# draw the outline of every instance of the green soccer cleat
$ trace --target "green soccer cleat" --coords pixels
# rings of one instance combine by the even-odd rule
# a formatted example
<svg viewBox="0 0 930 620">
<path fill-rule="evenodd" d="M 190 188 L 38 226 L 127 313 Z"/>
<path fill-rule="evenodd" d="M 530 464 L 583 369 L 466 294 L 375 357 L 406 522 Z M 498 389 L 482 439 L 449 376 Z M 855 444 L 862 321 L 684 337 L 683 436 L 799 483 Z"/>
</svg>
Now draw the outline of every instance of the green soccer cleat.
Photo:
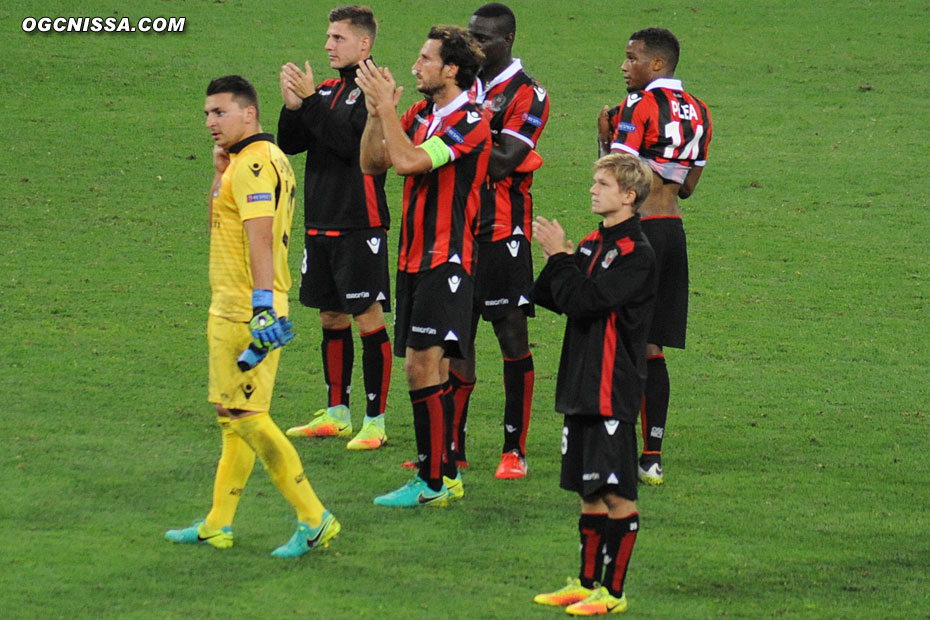
<svg viewBox="0 0 930 620">
<path fill-rule="evenodd" d="M 457 500 L 463 497 L 465 493 L 461 473 L 458 473 L 454 479 L 443 475 L 443 481 L 450 495 L 449 500 Z"/>
<path fill-rule="evenodd" d="M 341 530 L 341 525 L 328 509 L 323 513 L 321 525 L 314 528 L 303 522 L 298 522 L 297 529 L 288 542 L 274 550 L 271 555 L 278 558 L 292 558 L 299 557 L 317 547 L 328 547 L 330 542 Z"/>
<path fill-rule="evenodd" d="M 589 597 L 581 601 L 568 606 L 565 613 L 575 616 L 586 616 L 624 613 L 628 608 L 628 602 L 625 593 L 619 598 L 615 597 L 608 591 L 606 587 L 601 586 L 592 592 Z"/>
<path fill-rule="evenodd" d="M 353 431 L 349 409 L 343 405 L 336 406 L 318 410 L 308 424 L 289 428 L 285 434 L 290 437 L 350 437 Z"/>
<path fill-rule="evenodd" d="M 423 479 L 416 475 L 411 481 L 392 492 L 375 498 L 374 503 L 378 505 L 390 507 L 411 507 L 422 506 L 445 507 L 451 494 L 444 483 L 440 491 L 433 491 Z"/>
<path fill-rule="evenodd" d="M 383 425 L 383 416 L 380 420 L 373 419 L 364 424 L 359 432 L 345 447 L 349 450 L 374 450 L 379 448 L 387 442 L 386 434 Z"/>
<path fill-rule="evenodd" d="M 182 544 L 207 544 L 219 549 L 226 549 L 233 546 L 234 539 L 231 526 L 225 526 L 218 530 L 211 530 L 204 525 L 204 520 L 197 520 L 190 526 L 186 528 L 168 530 L 165 534 L 165 538 L 172 542 Z"/>
<path fill-rule="evenodd" d="M 542 605 L 566 607 L 567 606 L 584 600 L 590 596 L 595 590 L 582 586 L 578 577 L 573 579 L 569 577 L 566 581 L 566 585 L 556 591 L 538 594 L 534 597 L 533 602 Z"/>
</svg>

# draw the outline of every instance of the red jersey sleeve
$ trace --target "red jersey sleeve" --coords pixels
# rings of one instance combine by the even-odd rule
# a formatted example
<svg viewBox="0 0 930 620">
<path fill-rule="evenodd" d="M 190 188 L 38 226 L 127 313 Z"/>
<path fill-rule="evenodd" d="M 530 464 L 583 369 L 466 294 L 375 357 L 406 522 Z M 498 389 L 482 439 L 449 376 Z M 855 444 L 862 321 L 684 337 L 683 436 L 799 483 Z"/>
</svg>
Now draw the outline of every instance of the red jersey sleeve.
<svg viewBox="0 0 930 620">
<path fill-rule="evenodd" d="M 548 119 L 549 111 L 549 100 L 547 91 L 540 85 L 523 84 L 518 90 L 511 103 L 501 133 L 510 135 L 524 142 L 532 148 L 535 147 Z"/>
<path fill-rule="evenodd" d="M 490 136 L 490 127 L 483 114 L 472 106 L 468 106 L 472 109 L 463 110 L 457 113 L 443 129 L 440 137 L 450 150 L 452 154 L 453 161 L 474 151 L 483 149 Z"/>
</svg>

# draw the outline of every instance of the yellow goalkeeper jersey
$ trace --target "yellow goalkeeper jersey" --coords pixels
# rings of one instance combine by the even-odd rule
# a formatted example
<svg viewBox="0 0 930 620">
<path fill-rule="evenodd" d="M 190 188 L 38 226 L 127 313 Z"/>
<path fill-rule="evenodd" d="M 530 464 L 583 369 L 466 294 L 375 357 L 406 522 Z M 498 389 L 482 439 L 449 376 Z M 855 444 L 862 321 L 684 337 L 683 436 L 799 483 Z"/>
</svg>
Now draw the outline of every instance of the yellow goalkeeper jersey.
<svg viewBox="0 0 930 620">
<path fill-rule="evenodd" d="M 288 265 L 288 246 L 296 195 L 296 179 L 289 161 L 282 151 L 275 145 L 271 134 L 258 133 L 230 147 L 230 163 L 222 177 L 220 188 L 213 198 L 210 246 L 209 276 L 212 294 L 209 313 L 234 321 L 249 321 L 253 315 L 251 302 L 253 283 L 250 266 L 248 238 L 243 223 L 248 220 L 260 217 L 273 217 L 274 247 L 274 309 L 280 317 L 288 313 L 288 291 L 292 285 Z"/>
</svg>

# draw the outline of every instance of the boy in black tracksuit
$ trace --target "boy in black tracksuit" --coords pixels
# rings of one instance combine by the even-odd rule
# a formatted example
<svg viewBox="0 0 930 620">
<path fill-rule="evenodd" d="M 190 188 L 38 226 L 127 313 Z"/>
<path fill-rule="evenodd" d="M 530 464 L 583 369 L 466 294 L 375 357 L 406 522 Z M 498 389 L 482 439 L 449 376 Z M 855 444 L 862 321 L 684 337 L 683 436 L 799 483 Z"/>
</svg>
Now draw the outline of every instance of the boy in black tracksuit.
<svg viewBox="0 0 930 620">
<path fill-rule="evenodd" d="M 565 606 L 570 615 L 621 613 L 629 606 L 622 586 L 639 525 L 637 506 L 637 446 L 635 426 L 646 378 L 646 343 L 655 298 L 656 282 L 655 255 L 641 228 L 637 210 L 650 192 L 652 177 L 649 167 L 633 154 L 610 154 L 595 162 L 594 183 L 591 188 L 592 211 L 604 218 L 598 229 L 585 237 L 575 252 L 558 222 L 537 217 L 532 230 L 548 261 L 534 284 L 534 303 L 567 316 L 556 390 L 556 410 L 565 415 L 562 442 L 561 488 L 578 493 L 582 501 L 579 529 L 581 540 L 581 568 L 579 576 L 558 591 L 536 595 L 536 603 Z"/>
</svg>

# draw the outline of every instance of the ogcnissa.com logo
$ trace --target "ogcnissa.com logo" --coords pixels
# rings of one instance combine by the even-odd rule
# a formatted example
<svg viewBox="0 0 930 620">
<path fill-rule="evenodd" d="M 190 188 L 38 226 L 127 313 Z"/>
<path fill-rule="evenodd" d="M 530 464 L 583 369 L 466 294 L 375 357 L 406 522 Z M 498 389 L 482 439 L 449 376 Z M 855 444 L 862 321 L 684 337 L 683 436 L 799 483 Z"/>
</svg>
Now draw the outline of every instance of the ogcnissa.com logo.
<svg viewBox="0 0 930 620">
<path fill-rule="evenodd" d="M 186 17 L 143 17 L 134 20 L 128 17 L 25 17 L 22 22 L 22 30 L 27 33 L 36 32 L 46 33 L 53 32 L 60 33 L 83 32 L 103 33 L 124 32 L 144 32 L 167 33 L 184 32 Z"/>
</svg>

